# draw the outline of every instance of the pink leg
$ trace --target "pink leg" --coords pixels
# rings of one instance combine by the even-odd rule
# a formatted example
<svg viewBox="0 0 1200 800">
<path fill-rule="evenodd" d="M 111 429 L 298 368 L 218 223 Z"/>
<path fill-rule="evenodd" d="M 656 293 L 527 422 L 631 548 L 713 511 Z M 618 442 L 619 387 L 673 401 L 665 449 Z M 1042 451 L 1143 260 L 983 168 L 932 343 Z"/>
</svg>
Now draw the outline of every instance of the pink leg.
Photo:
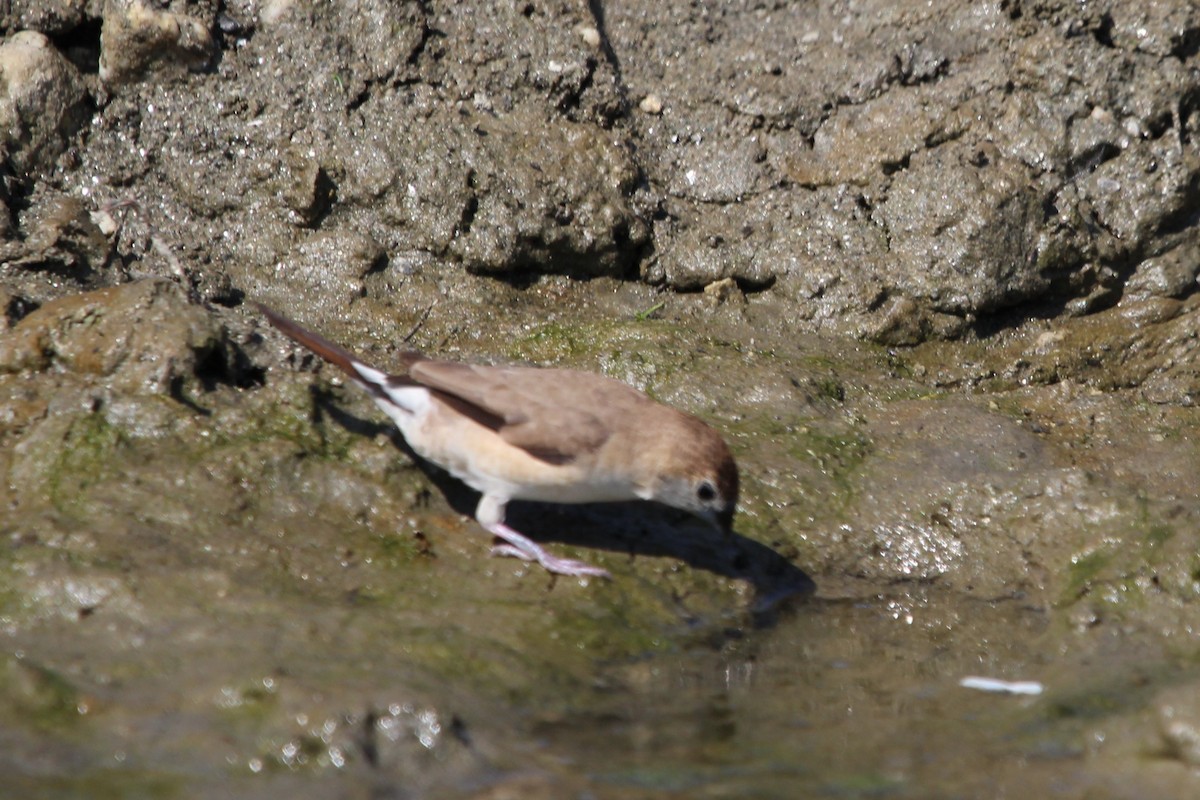
<svg viewBox="0 0 1200 800">
<path fill-rule="evenodd" d="M 608 578 L 612 576 L 605 570 L 579 561 L 553 556 L 542 547 L 523 535 L 502 523 L 499 522 L 484 526 L 488 531 L 506 543 L 497 545 L 492 549 L 492 554 L 498 556 L 509 556 L 532 562 L 536 562 L 551 573 L 572 576 L 583 576 L 587 575 Z"/>
</svg>

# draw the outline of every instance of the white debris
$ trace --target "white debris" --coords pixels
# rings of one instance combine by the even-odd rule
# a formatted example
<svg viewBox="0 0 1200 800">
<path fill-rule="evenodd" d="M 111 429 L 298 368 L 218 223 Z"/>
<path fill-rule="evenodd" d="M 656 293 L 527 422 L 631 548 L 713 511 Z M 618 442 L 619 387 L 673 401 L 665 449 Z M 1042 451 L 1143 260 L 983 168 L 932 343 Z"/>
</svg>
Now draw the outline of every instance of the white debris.
<svg viewBox="0 0 1200 800">
<path fill-rule="evenodd" d="M 960 679 L 960 686 L 987 692 L 1027 695 L 1040 695 L 1043 691 L 1043 685 L 1035 681 L 1007 681 L 993 678 L 973 676 L 969 676 Z"/>
</svg>

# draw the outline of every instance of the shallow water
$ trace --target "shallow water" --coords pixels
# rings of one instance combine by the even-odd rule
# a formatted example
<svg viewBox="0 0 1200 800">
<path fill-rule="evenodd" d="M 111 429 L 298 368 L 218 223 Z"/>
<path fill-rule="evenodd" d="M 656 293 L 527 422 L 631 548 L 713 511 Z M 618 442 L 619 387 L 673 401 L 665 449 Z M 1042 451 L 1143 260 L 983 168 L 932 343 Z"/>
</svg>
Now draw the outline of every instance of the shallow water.
<svg viewBox="0 0 1200 800">
<path fill-rule="evenodd" d="M 133 558 L 159 564 L 162 575 L 138 580 L 126 607 L 111 603 L 76 619 L 48 618 L 8 636 L 16 654 L 5 663 L 6 712 L 23 720 L 8 736 L 3 797 L 329 797 L 508 797 L 721 798 L 1136 797 L 1148 784 L 1162 797 L 1186 797 L 1196 777 L 1167 745 L 1155 720 L 1158 697 L 1196 673 L 1185 642 L 1175 649 L 1135 623 L 1064 625 L 1061 614 L 1016 600 L 981 601 L 919 583 L 897 585 L 885 596 L 869 583 L 818 581 L 818 594 L 753 614 L 708 598 L 661 594 L 658 605 L 634 598 L 635 573 L 594 585 L 550 584 L 512 562 L 469 559 L 470 576 L 437 560 L 395 599 L 375 595 L 365 562 L 335 572 L 357 571 L 365 591 L 349 595 L 305 565 L 290 585 L 232 585 L 207 573 L 197 584 L 221 587 L 190 611 L 156 615 L 152 598 L 161 591 L 197 592 L 196 576 L 173 575 L 170 554 L 149 544 Z M 1042 683 L 1046 691 L 1036 696 L 985 693 L 959 686 L 966 675 Z M 659 570 L 669 560 L 642 556 L 630 564 Z M 705 575 L 685 566 L 683 587 L 703 583 Z"/>
<path fill-rule="evenodd" d="M 1050 631 L 1047 614 L 1015 602 L 983 603 L 920 590 L 891 599 L 811 600 L 790 611 L 768 630 L 734 632 L 710 648 L 692 648 L 605 671 L 612 684 L 592 699 L 592 707 L 534 726 L 545 747 L 584 775 L 600 796 L 793 798 L 798 797 L 1038 797 L 1125 796 L 1121 786 L 1132 774 L 1115 781 L 1099 763 L 1108 731 L 1130 736 L 1129 716 L 1144 708 L 1157 690 L 1179 678 L 1179 666 L 1152 665 L 1152 649 L 1112 647 L 1115 642 L 1080 639 L 1075 651 Z M 959 685 L 966 675 L 1043 683 L 1044 694 L 1032 696 L 980 692 Z M 1163 768 L 1187 785 L 1186 771 L 1166 759 L 1161 741 L 1141 730 L 1139 760 Z"/>
</svg>

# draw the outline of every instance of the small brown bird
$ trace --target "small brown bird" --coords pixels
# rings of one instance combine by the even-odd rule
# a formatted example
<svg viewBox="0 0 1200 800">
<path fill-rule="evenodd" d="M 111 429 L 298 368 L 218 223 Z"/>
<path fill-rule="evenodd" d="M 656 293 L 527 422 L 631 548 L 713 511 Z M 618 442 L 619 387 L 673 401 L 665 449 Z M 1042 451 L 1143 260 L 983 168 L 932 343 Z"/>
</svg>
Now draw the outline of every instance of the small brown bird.
<svg viewBox="0 0 1200 800">
<path fill-rule="evenodd" d="M 401 353 L 402 374 L 388 375 L 363 363 L 347 351 L 259 304 L 260 310 L 277 329 L 347 373 L 396 424 L 413 450 L 482 494 L 475 515 L 479 524 L 502 541 L 491 552 L 537 562 L 553 574 L 609 576 L 604 569 L 554 555 L 504 523 L 507 503 L 514 499 L 564 503 L 652 500 L 693 513 L 729 535 L 738 495 L 738 470 L 729 449 L 719 434 L 699 419 L 653 401 L 643 393 L 619 381 L 591 373 L 565 369 L 471 365 L 428 358 L 417 352 Z"/>
</svg>

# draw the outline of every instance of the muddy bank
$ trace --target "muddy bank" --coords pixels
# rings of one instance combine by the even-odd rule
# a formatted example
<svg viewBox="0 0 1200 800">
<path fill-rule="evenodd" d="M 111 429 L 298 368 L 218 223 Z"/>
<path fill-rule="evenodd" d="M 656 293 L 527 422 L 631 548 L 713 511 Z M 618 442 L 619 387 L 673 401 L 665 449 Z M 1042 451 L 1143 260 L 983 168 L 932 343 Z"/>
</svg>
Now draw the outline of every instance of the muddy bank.
<svg viewBox="0 0 1200 800">
<path fill-rule="evenodd" d="M 1200 13 L 1185 4 L 951 3 L 920 9 L 884 4 L 432 4 L 365 2 L 335 12 L 320 3 L 11 2 L 0 17 L 4 175 L 0 221 L 0 782 L 12 796 L 371 796 L 388 797 L 963 796 L 990 790 L 1079 797 L 1193 797 L 1196 734 L 1197 469 Z M 411 456 L 365 398 L 264 326 L 249 300 L 270 302 L 384 367 L 405 347 L 468 360 L 543 363 L 602 371 L 708 420 L 726 435 L 743 469 L 743 506 L 730 541 L 661 508 L 514 506 L 511 521 L 559 552 L 602 564 L 614 581 L 557 581 L 514 561 L 491 559 L 467 489 Z M 967 674 L 1042 682 L 1038 697 L 975 695 L 957 684 Z"/>
</svg>

